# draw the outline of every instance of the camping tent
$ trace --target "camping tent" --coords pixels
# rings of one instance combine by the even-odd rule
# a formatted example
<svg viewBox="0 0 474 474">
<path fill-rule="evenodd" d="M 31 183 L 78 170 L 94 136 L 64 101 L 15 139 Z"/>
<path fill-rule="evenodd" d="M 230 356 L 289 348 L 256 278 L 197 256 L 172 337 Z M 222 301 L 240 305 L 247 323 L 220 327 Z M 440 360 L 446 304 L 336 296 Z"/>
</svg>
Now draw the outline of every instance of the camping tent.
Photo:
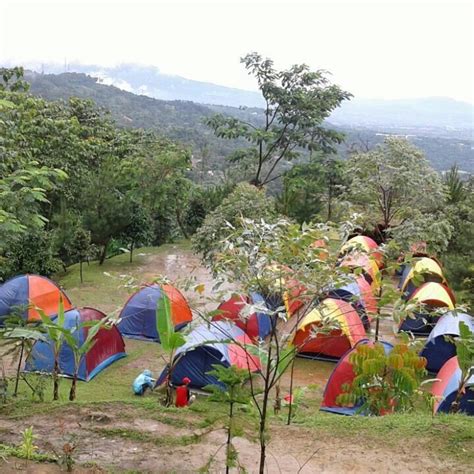
<svg viewBox="0 0 474 474">
<path fill-rule="evenodd" d="M 314 309 L 304 316 L 299 324 L 292 343 L 297 347 L 298 355 L 304 357 L 316 359 L 338 359 L 348 350 L 358 342 L 366 337 L 365 329 L 358 314 L 352 305 L 344 301 L 331 298 L 326 298 Z M 331 322 L 334 326 L 338 326 L 326 333 L 321 332 L 315 335 L 314 330 L 326 321 Z"/>
<path fill-rule="evenodd" d="M 440 316 L 430 313 L 430 309 L 446 307 L 453 311 L 455 304 L 455 297 L 449 288 L 440 283 L 432 282 L 428 282 L 420 286 L 412 295 L 408 300 L 414 303 L 421 303 L 427 306 L 426 312 L 420 313 L 416 313 L 414 318 L 406 318 L 400 323 L 399 331 L 411 332 L 415 335 L 424 336 L 428 336 Z"/>
<path fill-rule="evenodd" d="M 423 283 L 430 282 L 447 283 L 440 265 L 432 258 L 423 257 L 419 259 L 412 265 L 407 265 L 404 269 L 403 273 L 400 279 L 399 288 L 404 294 L 405 298 L 410 297 L 419 285 L 414 284 L 413 279 L 416 278 L 423 280 Z"/>
<path fill-rule="evenodd" d="M 370 285 L 374 294 L 378 292 L 380 287 L 380 272 L 378 267 L 374 259 L 365 254 L 359 253 L 352 253 L 347 255 L 341 260 L 340 265 L 342 267 L 346 267 L 352 269 L 356 269 L 360 268 L 362 271 L 362 273 Z"/>
<path fill-rule="evenodd" d="M 371 319 L 369 315 L 373 312 L 366 309 L 366 300 L 363 298 L 361 288 L 354 277 L 353 280 L 346 284 L 337 288 L 330 290 L 327 296 L 334 299 L 340 299 L 350 303 L 355 308 L 361 319 L 366 330 L 370 330 L 370 325 Z M 374 306 L 370 305 L 370 310 L 372 310 Z M 370 295 L 373 296 L 370 290 L 370 285 L 369 288 Z M 365 282 L 364 278 L 361 279 Z"/>
<path fill-rule="evenodd" d="M 373 293 L 370 285 L 367 281 L 363 276 L 356 277 L 356 282 L 360 289 L 361 299 L 367 312 L 369 315 L 373 314 L 377 314 L 378 310 L 378 305 L 377 300 Z"/>
<path fill-rule="evenodd" d="M 456 347 L 454 343 L 449 340 L 446 336 L 450 336 L 454 337 L 459 336 L 459 326 L 460 322 L 464 322 L 474 334 L 474 318 L 464 313 L 453 312 L 449 312 L 441 316 L 430 334 L 420 355 L 427 359 L 427 370 L 436 374 L 441 368 L 445 362 L 456 355 Z"/>
<path fill-rule="evenodd" d="M 171 314 L 176 330 L 180 330 L 192 320 L 192 314 L 188 304 L 182 294 L 174 287 L 170 285 L 165 285 L 154 284 L 145 286 L 131 296 L 123 308 L 119 316 L 118 328 L 123 336 L 136 339 L 149 340 L 160 342 L 159 336 L 156 325 L 156 315 L 158 304 L 162 298 L 168 298 L 170 303 Z"/>
<path fill-rule="evenodd" d="M 242 311 L 246 306 L 255 304 L 265 308 L 265 299 L 258 294 L 252 293 L 250 297 L 234 294 L 226 301 L 220 304 L 217 310 L 221 312 L 213 317 L 213 321 L 217 321 L 225 319 L 232 321 L 250 337 L 254 339 L 263 339 L 269 335 L 271 331 L 271 319 L 269 315 L 263 312 L 256 312 L 246 317 L 243 316 Z"/>
<path fill-rule="evenodd" d="M 461 380 L 462 374 L 457 357 L 451 357 L 442 367 L 437 376 L 437 380 L 432 387 L 432 394 L 436 399 L 433 409 L 434 413 L 441 412 L 449 412 L 452 404 L 456 398 Z M 474 416 L 474 374 L 467 381 L 464 392 L 460 400 L 460 411 L 472 416 Z"/>
<path fill-rule="evenodd" d="M 258 358 L 246 351 L 242 345 L 252 345 L 250 338 L 238 327 L 230 321 L 218 321 L 208 324 L 203 324 L 197 327 L 186 336 L 186 344 L 177 349 L 175 356 L 175 363 L 171 377 L 171 382 L 176 385 L 181 384 L 183 378 L 188 377 L 191 381 L 190 386 L 196 388 L 202 388 L 208 385 L 223 385 L 217 379 L 207 373 L 213 370 L 212 365 L 219 364 L 226 367 L 233 366 L 255 372 L 260 370 L 260 362 Z M 157 381 L 157 385 L 163 383 L 168 374 L 168 369 L 165 369 Z M 239 344 L 231 342 L 238 340 Z"/>
<path fill-rule="evenodd" d="M 357 406 L 349 407 L 342 406 L 337 403 L 337 397 L 343 392 L 342 388 L 344 384 L 350 384 L 355 377 L 352 365 L 350 361 L 350 356 L 355 349 L 355 346 L 344 354 L 335 367 L 329 378 L 325 388 L 321 405 L 320 410 L 338 414 L 349 415 L 355 415 L 362 404 L 358 404 Z M 393 346 L 388 343 L 380 341 L 383 344 L 386 354 L 390 353 Z M 365 339 L 358 342 L 358 344 L 369 344 L 372 346 L 374 343 L 366 339 Z"/>
<path fill-rule="evenodd" d="M 109 329 L 101 328 L 94 338 L 95 342 L 91 349 L 81 360 L 78 372 L 78 378 L 85 381 L 89 381 L 108 365 L 121 358 L 126 356 L 124 342 L 122 337 L 115 325 Z M 88 327 L 80 327 L 81 323 L 88 321 L 98 321 L 105 317 L 104 313 L 92 308 L 82 308 L 65 311 L 65 329 L 79 328 L 74 331 L 74 336 L 81 345 L 87 337 Z M 54 366 L 53 345 L 51 341 L 46 342 L 38 341 L 34 345 L 32 350 L 26 362 L 25 371 L 52 372 Z M 64 343 L 60 349 L 59 362 L 61 374 L 73 377 L 75 366 L 73 352 L 68 344 Z"/>
<path fill-rule="evenodd" d="M 340 254 L 343 255 L 351 252 L 356 251 L 361 249 L 370 255 L 374 259 L 380 269 L 383 264 L 383 256 L 381 252 L 376 250 L 380 248 L 377 243 L 371 238 L 367 236 L 360 235 L 350 238 L 341 248 Z"/>
<path fill-rule="evenodd" d="M 62 295 L 64 309 L 68 310 L 72 308 L 71 302 L 65 293 L 52 281 L 45 277 L 37 275 L 22 275 L 10 279 L 0 286 L 0 326 L 3 325 L 3 320 L 8 316 L 18 307 L 24 319 L 30 321 L 36 321 L 41 319 L 35 307 L 41 308 L 47 316 L 51 317 L 57 314 L 60 297 Z"/>
</svg>

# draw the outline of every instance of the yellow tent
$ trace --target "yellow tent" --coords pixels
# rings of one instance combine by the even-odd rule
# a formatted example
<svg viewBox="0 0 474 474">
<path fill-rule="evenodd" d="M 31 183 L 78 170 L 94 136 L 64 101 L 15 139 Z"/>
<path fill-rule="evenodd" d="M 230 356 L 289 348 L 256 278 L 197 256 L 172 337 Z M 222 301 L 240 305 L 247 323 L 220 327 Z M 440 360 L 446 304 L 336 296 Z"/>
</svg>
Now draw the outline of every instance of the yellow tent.
<svg viewBox="0 0 474 474">
<path fill-rule="evenodd" d="M 423 257 L 416 261 L 414 265 L 412 266 L 403 283 L 401 289 L 402 293 L 406 288 L 412 279 L 417 275 L 421 275 L 429 273 L 434 275 L 438 275 L 442 280 L 443 284 L 447 282 L 443 274 L 443 272 L 440 266 L 436 261 L 432 259 L 427 257 Z"/>
</svg>

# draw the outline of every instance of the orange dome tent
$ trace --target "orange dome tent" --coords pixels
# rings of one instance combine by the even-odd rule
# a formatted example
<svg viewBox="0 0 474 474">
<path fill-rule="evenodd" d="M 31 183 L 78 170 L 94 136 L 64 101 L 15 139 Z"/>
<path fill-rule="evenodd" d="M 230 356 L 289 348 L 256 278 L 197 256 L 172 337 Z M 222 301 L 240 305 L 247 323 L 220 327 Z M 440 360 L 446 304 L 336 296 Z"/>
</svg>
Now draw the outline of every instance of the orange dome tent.
<svg viewBox="0 0 474 474">
<path fill-rule="evenodd" d="M 366 337 L 365 330 L 358 314 L 351 304 L 342 300 L 327 298 L 322 301 L 318 306 L 307 314 L 300 322 L 293 340 L 293 344 L 297 347 L 298 355 L 311 358 L 334 359 L 338 359 L 358 342 Z M 329 333 L 320 332 L 315 334 L 313 330 L 321 326 L 327 322 L 337 327 L 329 331 Z"/>
</svg>

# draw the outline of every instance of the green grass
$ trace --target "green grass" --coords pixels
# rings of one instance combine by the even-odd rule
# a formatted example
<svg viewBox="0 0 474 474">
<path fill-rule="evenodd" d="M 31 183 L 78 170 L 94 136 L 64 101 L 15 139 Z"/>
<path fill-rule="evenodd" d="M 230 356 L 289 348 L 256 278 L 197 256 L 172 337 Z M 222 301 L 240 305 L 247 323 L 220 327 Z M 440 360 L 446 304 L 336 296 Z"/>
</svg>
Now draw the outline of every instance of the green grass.
<svg viewBox="0 0 474 474">
<path fill-rule="evenodd" d="M 143 284 L 141 268 L 146 262 L 148 256 L 158 255 L 170 253 L 176 253 L 176 249 L 186 250 L 190 248 L 190 244 L 187 240 L 174 244 L 166 244 L 159 247 L 146 247 L 134 250 L 133 263 L 129 263 L 129 254 L 122 254 L 106 260 L 102 266 L 98 261 L 93 261 L 88 265 L 83 263 L 83 274 L 84 282 L 80 284 L 79 264 L 71 265 L 65 273 L 58 273 L 54 278 L 66 292 L 75 306 L 90 306 L 109 312 L 122 307 L 133 289 L 125 287 L 130 277 L 134 279 L 136 285 Z"/>
<path fill-rule="evenodd" d="M 186 446 L 190 444 L 194 444 L 200 442 L 201 436 L 196 434 L 175 436 L 165 435 L 160 434 L 158 437 L 146 432 L 133 429 L 119 428 L 101 428 L 94 428 L 93 431 L 101 436 L 113 438 L 119 438 L 128 439 L 140 442 L 152 443 L 156 446 Z"/>
</svg>

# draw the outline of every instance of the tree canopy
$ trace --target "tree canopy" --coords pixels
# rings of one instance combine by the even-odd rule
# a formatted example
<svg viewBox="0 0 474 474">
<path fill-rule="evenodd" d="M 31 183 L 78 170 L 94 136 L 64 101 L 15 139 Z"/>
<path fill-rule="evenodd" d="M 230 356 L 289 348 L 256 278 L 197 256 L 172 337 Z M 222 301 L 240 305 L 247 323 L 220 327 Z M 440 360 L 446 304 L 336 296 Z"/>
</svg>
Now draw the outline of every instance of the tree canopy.
<svg viewBox="0 0 474 474">
<path fill-rule="evenodd" d="M 342 141 L 342 133 L 326 128 L 323 123 L 334 109 L 352 95 L 328 81 L 328 72 L 321 70 L 311 71 L 306 64 L 295 65 L 286 70 L 276 70 L 272 60 L 264 58 L 257 53 L 251 53 L 240 59 L 248 72 L 255 77 L 266 104 L 264 113 L 265 117 L 263 125 L 220 114 L 210 117 L 206 121 L 218 137 L 229 139 L 243 138 L 249 143 L 249 147 L 235 151 L 232 156 L 233 161 L 245 160 L 251 163 L 253 174 L 250 182 L 260 187 L 280 177 L 276 171 L 279 164 L 284 160 L 290 161 L 299 156 L 303 150 L 321 150 L 325 152 L 334 152 L 336 144 Z"/>
</svg>

